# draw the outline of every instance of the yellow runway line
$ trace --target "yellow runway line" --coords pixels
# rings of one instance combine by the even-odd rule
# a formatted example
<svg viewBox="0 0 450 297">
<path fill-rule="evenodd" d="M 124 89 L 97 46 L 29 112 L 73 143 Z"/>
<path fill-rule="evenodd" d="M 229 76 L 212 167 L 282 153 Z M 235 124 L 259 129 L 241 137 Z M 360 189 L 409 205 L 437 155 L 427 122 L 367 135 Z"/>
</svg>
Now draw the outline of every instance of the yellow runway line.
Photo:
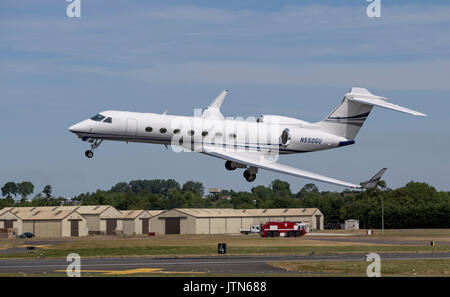
<svg viewBox="0 0 450 297">
<path fill-rule="evenodd" d="M 205 272 L 193 272 L 189 271 L 185 272 L 175 271 L 165 271 L 161 268 L 136 268 L 138 269 L 122 270 L 80 270 L 80 273 L 100 273 L 106 275 L 127 275 L 131 274 L 148 273 L 160 273 L 175 274 L 192 273 L 201 274 Z M 66 272 L 66 270 L 57 270 L 54 272 Z"/>
<path fill-rule="evenodd" d="M 41 248 L 43 249 L 51 247 L 53 245 L 21 245 L 16 247 L 24 247 L 22 248 L 30 247 Z"/>
</svg>

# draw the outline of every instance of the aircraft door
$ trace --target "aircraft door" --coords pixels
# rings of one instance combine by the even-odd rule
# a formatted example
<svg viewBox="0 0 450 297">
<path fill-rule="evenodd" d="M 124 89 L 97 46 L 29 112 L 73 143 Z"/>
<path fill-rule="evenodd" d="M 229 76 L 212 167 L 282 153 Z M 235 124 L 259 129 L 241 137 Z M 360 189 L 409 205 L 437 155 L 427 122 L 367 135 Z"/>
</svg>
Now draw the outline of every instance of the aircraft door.
<svg viewBox="0 0 450 297">
<path fill-rule="evenodd" d="M 137 132 L 137 120 L 135 119 L 127 119 L 126 131 L 126 135 L 129 136 L 136 136 Z"/>
</svg>

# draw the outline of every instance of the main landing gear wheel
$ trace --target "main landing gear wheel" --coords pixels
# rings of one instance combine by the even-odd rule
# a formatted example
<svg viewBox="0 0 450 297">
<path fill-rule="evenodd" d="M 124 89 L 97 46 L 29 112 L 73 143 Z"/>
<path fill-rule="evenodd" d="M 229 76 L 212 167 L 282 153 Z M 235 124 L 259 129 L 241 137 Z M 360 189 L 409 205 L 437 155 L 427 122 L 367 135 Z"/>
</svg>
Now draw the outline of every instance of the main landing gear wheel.
<svg viewBox="0 0 450 297">
<path fill-rule="evenodd" d="M 226 161 L 225 166 L 227 170 L 234 170 L 237 168 L 233 166 L 231 161 Z"/>
<path fill-rule="evenodd" d="M 247 170 L 245 170 L 243 174 L 244 178 L 249 182 L 253 182 L 256 178 L 256 174 L 251 173 Z"/>
<path fill-rule="evenodd" d="M 94 154 L 93 151 L 89 150 L 88 149 L 85 153 L 85 156 L 88 158 L 92 158 Z"/>
</svg>

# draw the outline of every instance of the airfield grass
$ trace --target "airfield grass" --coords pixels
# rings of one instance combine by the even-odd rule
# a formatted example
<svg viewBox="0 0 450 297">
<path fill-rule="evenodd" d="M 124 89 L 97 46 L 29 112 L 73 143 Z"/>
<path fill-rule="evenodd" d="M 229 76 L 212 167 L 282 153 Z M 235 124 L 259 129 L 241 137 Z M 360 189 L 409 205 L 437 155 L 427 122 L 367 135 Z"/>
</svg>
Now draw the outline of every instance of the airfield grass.
<svg viewBox="0 0 450 297">
<path fill-rule="evenodd" d="M 301 273 L 306 276 L 316 275 L 327 276 L 331 275 L 338 276 L 353 276 L 362 277 L 367 276 L 366 271 L 369 263 L 364 261 L 320 261 L 316 262 L 279 262 L 267 263 L 270 265 L 287 270 L 288 271 Z M 409 260 L 381 260 L 381 276 L 405 277 L 418 276 L 450 276 L 450 259 L 413 259 Z"/>
<path fill-rule="evenodd" d="M 366 238 L 370 238 L 391 240 L 432 241 L 430 240 L 439 241 L 443 241 L 450 242 L 450 229 L 385 229 L 383 234 L 381 229 L 370 229 L 375 233 L 369 236 L 365 234 L 367 230 L 361 229 L 359 230 L 350 231 L 348 230 L 322 230 L 316 232 L 324 235 L 328 233 L 341 234 L 353 234 L 361 236 Z"/>
<path fill-rule="evenodd" d="M 77 253 L 83 257 L 120 257 L 143 256 L 202 256 L 217 255 L 217 243 L 227 243 L 227 255 L 284 255 L 293 254 L 298 255 L 321 254 L 386 252 L 401 253 L 413 253 L 450 252 L 450 245 L 439 245 L 433 248 L 427 243 L 428 240 L 447 241 L 450 237 L 450 230 L 444 229 L 432 229 L 428 230 L 385 230 L 385 235 L 375 229 L 375 236 L 362 235 L 362 230 L 351 232 L 340 230 L 324 231 L 320 233 L 341 233 L 360 234 L 356 236 L 333 236 L 334 239 L 344 238 L 348 240 L 353 238 L 360 240 L 365 238 L 398 241 L 398 244 L 376 244 L 369 242 L 327 241 L 319 240 L 329 236 L 307 236 L 299 238 L 263 238 L 257 235 L 160 235 L 155 237 L 141 236 L 90 236 L 81 238 L 53 239 L 53 243 L 42 250 L 13 254 L 4 253 L 0 254 L 0 258 L 34 258 L 41 254 L 45 257 L 52 258 L 64 258 L 70 253 Z M 35 241 L 46 240 L 41 238 L 30 240 L 17 239 L 13 240 L 0 240 L 0 249 L 23 245 L 26 241 L 31 244 Z M 416 241 L 423 241 L 424 245 L 412 245 L 401 242 Z"/>
<path fill-rule="evenodd" d="M 47 258 L 64 258 L 70 253 L 76 253 L 83 257 L 104 257 L 149 256 L 213 256 L 217 255 L 217 247 L 201 246 L 194 247 L 192 246 L 187 247 L 179 246 L 159 246 L 155 247 L 135 247 L 113 248 L 55 249 L 40 250 L 21 254 L 6 254 L 0 255 L 0 258 L 34 258 L 40 255 Z M 227 255 L 297 255 L 355 253 L 385 253 L 389 252 L 398 253 L 407 253 L 405 252 L 415 253 L 450 252 L 450 246 L 439 247 L 432 251 L 429 247 L 415 246 L 362 246 L 328 247 L 312 246 L 302 247 L 249 247 L 243 246 L 241 247 L 227 247 Z"/>
<path fill-rule="evenodd" d="M 70 253 L 76 253 L 83 257 L 122 257 L 145 256 L 153 257 L 174 256 L 217 256 L 217 246 L 203 245 L 198 246 L 134 246 L 117 247 L 61 248 L 47 249 L 18 254 L 1 254 L 0 258 L 35 258 L 39 256 L 49 258 L 64 258 Z M 312 245 L 302 246 L 239 246 L 227 245 L 227 255 L 310 255 L 315 254 L 319 255 L 328 254 L 351 253 L 415 253 L 450 252 L 450 246 L 440 246 L 433 249 L 428 246 L 406 245 L 358 245 L 336 246 L 316 246 Z"/>
</svg>

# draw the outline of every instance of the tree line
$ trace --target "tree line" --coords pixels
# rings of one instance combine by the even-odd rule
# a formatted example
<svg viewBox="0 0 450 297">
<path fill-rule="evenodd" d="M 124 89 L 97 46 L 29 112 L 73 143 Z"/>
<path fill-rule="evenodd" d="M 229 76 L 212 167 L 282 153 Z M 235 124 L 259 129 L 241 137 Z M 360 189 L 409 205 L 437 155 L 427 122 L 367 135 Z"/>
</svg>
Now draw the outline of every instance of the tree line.
<svg viewBox="0 0 450 297">
<path fill-rule="evenodd" d="M 156 179 L 152 180 L 136 180 L 118 183 L 108 190 L 101 190 L 81 194 L 71 198 L 57 197 L 52 197 L 52 187 L 48 185 L 32 199 L 26 199 L 33 193 L 34 187 L 31 182 L 24 182 L 18 183 L 8 182 L 1 188 L 3 197 L 0 201 L 0 208 L 8 206 L 47 206 L 70 205 L 111 205 L 120 210 L 137 209 L 208 208 L 306 208 L 315 207 L 320 209 L 324 215 L 325 223 L 341 223 L 347 219 L 359 219 L 361 227 L 370 228 L 381 228 L 381 200 L 384 204 L 385 228 L 450 228 L 450 192 L 438 191 L 427 183 L 411 181 L 404 186 L 396 189 L 388 189 L 384 181 L 380 181 L 377 188 L 361 191 L 355 191 L 345 190 L 341 192 L 320 191 L 315 184 L 308 183 L 296 193 L 291 191 L 289 183 L 276 179 L 268 186 L 257 186 L 248 191 L 223 190 L 218 193 L 204 195 L 205 190 L 202 183 L 194 181 L 189 181 L 181 185 L 173 179 Z"/>
</svg>

